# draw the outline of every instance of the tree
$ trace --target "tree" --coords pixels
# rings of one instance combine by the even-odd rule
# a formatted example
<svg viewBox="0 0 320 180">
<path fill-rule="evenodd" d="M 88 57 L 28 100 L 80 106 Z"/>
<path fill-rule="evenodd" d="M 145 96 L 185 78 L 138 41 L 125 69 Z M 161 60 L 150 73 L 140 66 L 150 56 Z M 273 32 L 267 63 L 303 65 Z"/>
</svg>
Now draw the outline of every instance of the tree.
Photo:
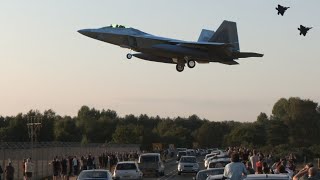
<svg viewBox="0 0 320 180">
<path fill-rule="evenodd" d="M 118 125 L 115 131 L 112 136 L 113 140 L 114 143 L 127 144 L 139 144 L 140 142 L 139 136 L 140 129 L 138 128 L 141 128 L 132 124 L 127 124 L 129 125 Z"/>
</svg>

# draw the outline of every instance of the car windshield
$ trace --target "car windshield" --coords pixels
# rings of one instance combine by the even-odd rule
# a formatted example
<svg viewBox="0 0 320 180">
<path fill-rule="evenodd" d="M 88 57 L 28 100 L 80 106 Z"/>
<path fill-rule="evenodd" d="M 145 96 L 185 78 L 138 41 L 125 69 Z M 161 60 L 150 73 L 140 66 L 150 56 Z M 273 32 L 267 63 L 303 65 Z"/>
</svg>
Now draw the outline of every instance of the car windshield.
<svg viewBox="0 0 320 180">
<path fill-rule="evenodd" d="M 109 175 L 108 172 L 104 171 L 84 171 L 80 173 L 79 178 L 80 179 L 87 179 L 100 178 L 109 179 Z"/>
<path fill-rule="evenodd" d="M 116 167 L 116 170 L 136 170 L 136 165 L 133 163 L 120 163 L 122 164 L 118 164 Z"/>
<path fill-rule="evenodd" d="M 188 154 L 185 152 L 180 152 L 178 153 L 180 157 L 181 156 Z"/>
<path fill-rule="evenodd" d="M 215 170 L 211 170 L 200 172 L 199 173 L 197 179 L 198 180 L 206 180 L 209 175 L 216 175 L 223 174 L 224 170 L 225 169 L 213 169 Z"/>
<path fill-rule="evenodd" d="M 158 156 L 141 156 L 140 161 L 141 162 L 158 162 L 159 161 Z"/>
<path fill-rule="evenodd" d="M 182 158 L 181 158 L 180 162 L 192 163 L 196 163 L 196 158 L 192 157 L 184 157 Z"/>
</svg>

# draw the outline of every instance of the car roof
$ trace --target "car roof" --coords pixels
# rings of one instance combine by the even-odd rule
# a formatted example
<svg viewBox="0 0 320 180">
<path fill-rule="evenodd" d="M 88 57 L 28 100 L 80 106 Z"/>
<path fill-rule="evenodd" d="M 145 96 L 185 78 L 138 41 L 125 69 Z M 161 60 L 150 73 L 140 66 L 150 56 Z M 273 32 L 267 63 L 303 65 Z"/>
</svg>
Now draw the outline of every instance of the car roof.
<svg viewBox="0 0 320 180">
<path fill-rule="evenodd" d="M 213 162 L 211 163 L 218 162 L 231 162 L 231 159 L 229 158 L 220 158 L 216 159 L 210 159 L 209 163 L 210 163 Z"/>
<path fill-rule="evenodd" d="M 222 179 L 223 177 L 223 175 L 210 175 L 207 179 L 211 180 L 218 179 Z"/>
<path fill-rule="evenodd" d="M 110 174 L 110 171 L 105 169 L 92 169 L 90 170 L 83 170 L 80 172 L 91 172 L 92 170 L 92 172 L 96 171 L 109 172 Z"/>
<path fill-rule="evenodd" d="M 200 170 L 199 173 L 206 172 L 208 172 L 216 170 L 224 170 L 224 168 L 210 168 L 208 169 Z"/>
<path fill-rule="evenodd" d="M 157 156 L 161 154 L 158 153 L 146 153 L 139 155 L 142 156 L 156 156 L 157 154 Z"/>
<path fill-rule="evenodd" d="M 243 180 L 258 179 L 289 179 L 290 177 L 288 175 L 284 174 L 251 174 L 253 175 L 249 175 Z"/>
<path fill-rule="evenodd" d="M 194 156 L 181 156 L 182 159 L 184 157 L 189 158 L 197 158 Z"/>
<path fill-rule="evenodd" d="M 122 161 L 117 163 L 118 164 L 122 164 L 133 163 L 137 163 L 134 161 Z"/>
</svg>

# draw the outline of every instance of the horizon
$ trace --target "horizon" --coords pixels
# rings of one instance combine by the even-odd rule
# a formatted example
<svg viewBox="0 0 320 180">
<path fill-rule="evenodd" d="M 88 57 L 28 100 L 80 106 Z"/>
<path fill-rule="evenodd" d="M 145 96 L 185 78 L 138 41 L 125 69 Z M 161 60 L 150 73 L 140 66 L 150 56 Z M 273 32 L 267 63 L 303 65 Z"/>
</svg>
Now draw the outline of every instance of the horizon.
<svg viewBox="0 0 320 180">
<path fill-rule="evenodd" d="M 127 0 L 119 2 L 107 1 L 96 3 L 84 1 L 52 2 L 33 1 L 23 2 L 14 0 L 3 3 L 0 9 L 0 19 L 3 27 L 0 31 L 2 53 L 0 53 L 0 100 L 0 115 L 13 116 L 33 109 L 41 111 L 51 109 L 60 115 L 74 116 L 83 105 L 97 109 L 114 109 L 120 116 L 146 114 L 151 117 L 187 117 L 195 114 L 199 117 L 214 121 L 232 120 L 242 122 L 254 122 L 261 111 L 271 116 L 273 104 L 281 98 L 298 97 L 320 103 L 320 84 L 316 83 L 319 76 L 318 40 L 320 36 L 318 23 L 320 1 L 312 0 L 303 2 L 298 0 L 282 1 L 282 5 L 291 7 L 283 17 L 277 15 L 275 8 L 279 3 L 275 0 L 259 2 L 253 0 L 225 2 L 206 0 L 201 3 L 189 2 L 180 3 L 167 0 L 159 2 L 151 2 L 143 0 L 138 3 Z M 126 54 L 129 50 L 91 39 L 83 36 L 76 31 L 80 29 L 101 27 L 115 23 L 123 24 L 151 34 L 178 39 L 196 41 L 202 29 L 217 30 L 223 20 L 229 20 L 237 23 L 241 51 L 264 53 L 264 57 L 239 60 L 240 65 L 231 66 L 214 63 L 203 65 L 199 64 L 193 69 L 187 69 L 181 73 L 176 72 L 174 65 L 148 62 L 137 59 L 126 60 Z M 306 37 L 300 36 L 297 29 L 300 24 L 313 27 Z"/>
</svg>

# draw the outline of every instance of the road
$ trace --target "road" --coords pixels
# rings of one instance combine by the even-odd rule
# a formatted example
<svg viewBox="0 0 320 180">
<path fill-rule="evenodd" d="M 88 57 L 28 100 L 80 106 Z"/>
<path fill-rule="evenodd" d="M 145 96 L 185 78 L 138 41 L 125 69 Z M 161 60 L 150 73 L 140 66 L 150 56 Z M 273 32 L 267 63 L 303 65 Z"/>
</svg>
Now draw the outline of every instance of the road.
<svg viewBox="0 0 320 180">
<path fill-rule="evenodd" d="M 177 167 L 178 163 L 175 161 L 170 161 L 165 163 L 165 176 L 160 177 L 156 178 L 152 177 L 144 177 L 144 180 L 179 180 L 192 180 L 195 175 L 196 174 L 184 174 L 178 175 L 177 172 Z M 197 158 L 199 163 L 200 169 L 200 170 L 204 169 L 203 159 L 204 157 L 202 156 Z"/>
</svg>

